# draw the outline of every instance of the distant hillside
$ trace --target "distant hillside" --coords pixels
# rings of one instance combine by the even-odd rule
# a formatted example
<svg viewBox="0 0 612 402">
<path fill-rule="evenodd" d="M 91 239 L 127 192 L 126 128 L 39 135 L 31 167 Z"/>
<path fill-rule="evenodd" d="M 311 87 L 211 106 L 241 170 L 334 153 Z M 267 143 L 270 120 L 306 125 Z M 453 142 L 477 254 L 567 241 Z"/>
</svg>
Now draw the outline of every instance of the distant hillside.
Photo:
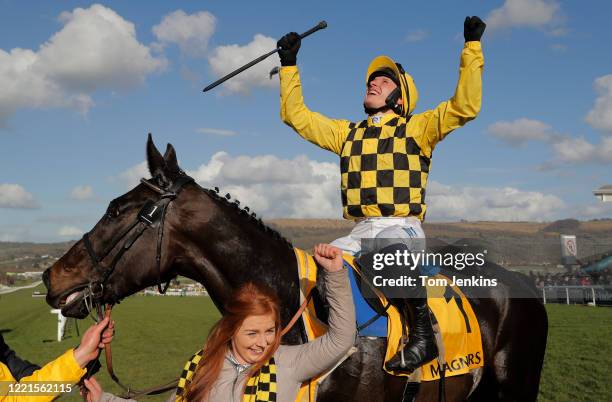
<svg viewBox="0 0 612 402">
<path fill-rule="evenodd" d="M 423 225 L 430 244 L 435 244 L 437 239 L 449 243 L 466 244 L 487 249 L 489 258 L 505 266 L 554 266 L 560 263 L 560 234 L 576 234 L 579 259 L 588 259 L 588 257 L 612 251 L 612 219 L 588 221 L 566 220 L 540 223 L 532 222 L 495 222 L 489 221 L 475 222 L 429 223 Z M 349 221 L 328 219 L 274 219 L 265 222 L 277 230 L 297 247 L 309 249 L 315 244 L 321 242 L 328 242 L 348 234 L 355 223 Z M 10 243 L 0 242 L 0 272 L 37 270 L 47 267 L 67 251 L 74 242 L 52 243 Z"/>
<path fill-rule="evenodd" d="M 431 245 L 438 239 L 448 243 L 453 243 L 475 245 L 488 250 L 488 257 L 494 261 L 507 266 L 536 265 L 556 265 L 560 263 L 561 255 L 559 234 L 575 234 L 577 238 L 579 259 L 612 251 L 612 220 L 607 220 L 581 221 L 565 220 L 545 223 L 529 222 L 496 222 L 490 221 L 442 223 L 424 223 L 424 229 Z M 316 219 L 280 219 L 267 221 L 271 226 L 278 230 L 298 247 L 309 249 L 317 242 L 327 242 L 347 234 L 355 223 L 347 221 Z"/>
<path fill-rule="evenodd" d="M 44 254 L 60 257 L 75 241 L 67 241 L 69 242 L 53 243 L 41 243 L 19 242 L 0 242 L 0 259 L 2 260 L 22 256 L 26 254 L 46 255 Z"/>
<path fill-rule="evenodd" d="M 42 270 L 49 266 L 60 257 L 71 247 L 74 242 L 70 242 L 52 243 L 30 243 L 8 242 L 0 242 L 0 273 L 7 272 L 18 272 Z"/>
</svg>

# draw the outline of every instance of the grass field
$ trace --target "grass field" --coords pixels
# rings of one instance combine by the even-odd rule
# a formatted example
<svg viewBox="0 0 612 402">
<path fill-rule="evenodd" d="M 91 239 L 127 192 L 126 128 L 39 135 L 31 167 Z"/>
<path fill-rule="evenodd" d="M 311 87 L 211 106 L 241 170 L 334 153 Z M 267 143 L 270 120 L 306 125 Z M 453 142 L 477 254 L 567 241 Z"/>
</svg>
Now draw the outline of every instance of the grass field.
<svg viewBox="0 0 612 402">
<path fill-rule="evenodd" d="M 116 337 L 113 343 L 113 358 L 115 371 L 122 380 L 137 389 L 168 381 L 179 375 L 185 360 L 200 347 L 210 326 L 219 316 L 210 299 L 202 297 L 152 297 L 136 296 L 128 299 L 115 308 L 113 316 L 117 323 Z M 550 326 L 544 371 L 540 389 L 540 401 L 552 402 L 575 401 L 612 401 L 612 386 L 610 379 L 612 372 L 612 308 L 598 308 L 579 306 L 547 305 Z M 0 330 L 8 344 L 22 357 L 39 364 L 51 360 L 78 343 L 74 322 L 70 320 L 67 332 L 68 338 L 61 342 L 56 342 L 56 316 L 49 313 L 49 307 L 42 298 L 31 298 L 33 289 L 0 296 Z M 104 372 L 97 376 L 106 390 L 117 393 L 121 392 Z M 90 323 L 90 319 L 78 322 L 81 334 Z M 81 398 L 75 394 L 62 397 L 63 401 L 77 401 Z M 164 395 L 145 400 L 165 400 Z M 529 336 L 518 332 L 515 336 Z"/>
</svg>

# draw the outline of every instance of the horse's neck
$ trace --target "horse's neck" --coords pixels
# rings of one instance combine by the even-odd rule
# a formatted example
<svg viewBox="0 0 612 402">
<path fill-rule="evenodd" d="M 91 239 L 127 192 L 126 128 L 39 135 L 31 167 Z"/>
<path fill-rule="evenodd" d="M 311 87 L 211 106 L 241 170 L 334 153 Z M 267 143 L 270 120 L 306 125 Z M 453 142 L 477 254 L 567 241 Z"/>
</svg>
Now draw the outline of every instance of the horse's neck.
<svg viewBox="0 0 612 402">
<path fill-rule="evenodd" d="M 275 290 L 281 302 L 281 316 L 283 324 L 287 323 L 299 307 L 299 284 L 297 274 L 297 265 L 294 252 L 284 239 L 272 236 L 247 217 L 241 216 L 233 210 L 215 204 L 215 214 L 197 227 L 197 232 L 192 235 L 194 257 L 180 273 L 203 284 L 207 289 L 215 305 L 221 310 L 232 290 L 248 281 L 256 281 L 264 283 Z M 288 343 L 301 343 L 300 326 L 296 325 L 283 339 Z"/>
</svg>

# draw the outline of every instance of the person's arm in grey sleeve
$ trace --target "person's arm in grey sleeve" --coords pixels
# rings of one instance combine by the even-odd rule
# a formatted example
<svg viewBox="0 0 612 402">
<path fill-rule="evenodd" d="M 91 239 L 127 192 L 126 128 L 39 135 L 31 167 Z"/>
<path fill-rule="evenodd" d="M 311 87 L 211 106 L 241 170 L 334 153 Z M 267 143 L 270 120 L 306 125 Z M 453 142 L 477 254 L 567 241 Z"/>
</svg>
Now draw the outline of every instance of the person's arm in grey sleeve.
<svg viewBox="0 0 612 402">
<path fill-rule="evenodd" d="M 354 343 L 356 334 L 356 322 L 354 304 L 347 269 L 342 267 L 343 263 L 341 250 L 329 245 L 318 245 L 315 249 L 315 258 L 325 269 L 323 277 L 325 282 L 327 301 L 330 307 L 329 318 L 329 328 L 326 334 L 304 345 L 286 346 L 279 350 L 279 363 L 291 368 L 293 377 L 296 381 L 303 382 L 321 373 L 334 366 L 348 351 Z M 327 269 L 333 265 L 338 269 Z"/>
</svg>

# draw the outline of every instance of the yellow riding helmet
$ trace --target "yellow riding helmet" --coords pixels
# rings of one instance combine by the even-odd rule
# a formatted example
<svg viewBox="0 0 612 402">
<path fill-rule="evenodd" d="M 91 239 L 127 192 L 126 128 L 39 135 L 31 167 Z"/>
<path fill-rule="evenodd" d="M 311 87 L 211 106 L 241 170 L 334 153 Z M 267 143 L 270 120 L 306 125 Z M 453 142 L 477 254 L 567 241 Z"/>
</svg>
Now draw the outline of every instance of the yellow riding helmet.
<svg viewBox="0 0 612 402">
<path fill-rule="evenodd" d="M 418 92 L 413 79 L 409 74 L 405 72 L 400 64 L 396 63 L 390 58 L 386 56 L 379 56 L 373 59 L 368 68 L 366 76 L 366 86 L 368 83 L 369 77 L 375 72 L 382 69 L 388 68 L 392 70 L 398 79 L 400 84 L 403 102 L 403 105 L 409 105 L 408 110 L 405 106 L 403 109 L 402 116 L 407 116 L 412 113 L 416 105 L 418 98 Z"/>
</svg>

